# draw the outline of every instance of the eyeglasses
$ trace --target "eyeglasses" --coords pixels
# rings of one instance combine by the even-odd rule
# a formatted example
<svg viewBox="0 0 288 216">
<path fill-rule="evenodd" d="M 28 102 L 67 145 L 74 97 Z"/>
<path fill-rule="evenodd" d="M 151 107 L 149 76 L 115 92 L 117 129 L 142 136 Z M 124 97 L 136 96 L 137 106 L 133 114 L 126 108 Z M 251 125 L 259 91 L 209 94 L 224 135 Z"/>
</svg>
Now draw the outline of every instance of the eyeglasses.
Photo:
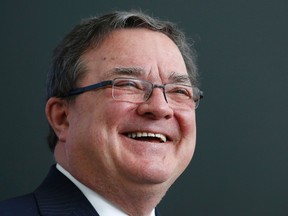
<svg viewBox="0 0 288 216">
<path fill-rule="evenodd" d="M 148 100 L 151 96 L 154 88 L 159 88 L 163 90 L 163 94 L 166 102 L 173 106 L 182 108 L 183 107 L 187 107 L 196 109 L 198 106 L 201 98 L 203 98 L 203 92 L 198 89 L 198 88 L 187 85 L 170 83 L 162 85 L 156 84 L 143 80 L 132 78 L 114 78 L 116 79 L 104 81 L 91 85 L 85 87 L 72 89 L 66 96 L 67 97 L 77 95 L 88 91 L 106 87 L 111 86 L 112 90 L 112 96 L 114 100 L 119 101 L 137 103 L 142 103 Z"/>
</svg>

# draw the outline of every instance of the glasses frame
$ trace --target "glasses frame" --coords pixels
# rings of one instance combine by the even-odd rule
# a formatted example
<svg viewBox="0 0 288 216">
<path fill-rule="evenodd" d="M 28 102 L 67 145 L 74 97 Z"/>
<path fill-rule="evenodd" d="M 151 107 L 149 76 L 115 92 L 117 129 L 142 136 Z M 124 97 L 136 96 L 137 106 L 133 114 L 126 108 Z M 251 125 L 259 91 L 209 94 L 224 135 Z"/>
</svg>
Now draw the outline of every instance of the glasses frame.
<svg viewBox="0 0 288 216">
<path fill-rule="evenodd" d="M 65 97 L 69 97 L 78 95 L 84 93 L 88 91 L 95 90 L 102 88 L 104 88 L 110 86 L 113 88 L 115 80 L 120 79 L 135 80 L 147 82 L 151 84 L 152 84 L 152 90 L 149 96 L 146 100 L 142 101 L 144 102 L 148 100 L 151 96 L 154 88 L 159 88 L 163 89 L 163 94 L 166 102 L 168 103 L 168 102 L 165 91 L 165 87 L 167 84 L 162 85 L 158 84 L 155 84 L 148 81 L 134 78 L 118 77 L 111 80 L 101 81 L 101 82 L 83 87 L 77 88 L 75 88 L 69 91 L 67 95 L 65 95 Z M 192 99 L 194 100 L 195 104 L 195 110 L 199 105 L 200 100 L 203 98 L 203 91 L 199 90 L 198 88 L 186 85 L 182 85 L 184 86 L 187 86 L 192 88 L 193 93 L 194 94 L 196 90 L 197 96 L 196 98 L 193 94 L 193 96 Z M 114 96 L 113 99 L 115 99 Z"/>
</svg>

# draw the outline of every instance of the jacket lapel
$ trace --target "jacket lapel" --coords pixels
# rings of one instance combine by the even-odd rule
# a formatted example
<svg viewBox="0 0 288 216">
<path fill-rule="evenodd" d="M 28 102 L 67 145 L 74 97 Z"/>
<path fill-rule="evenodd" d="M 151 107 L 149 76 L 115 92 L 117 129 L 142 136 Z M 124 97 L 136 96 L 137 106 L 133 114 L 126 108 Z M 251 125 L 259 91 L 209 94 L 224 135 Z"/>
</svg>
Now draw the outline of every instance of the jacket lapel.
<svg viewBox="0 0 288 216">
<path fill-rule="evenodd" d="M 37 201 L 41 215 L 46 216 L 60 215 L 67 216 L 71 215 L 78 216 L 99 216 L 93 207 L 87 199 L 77 187 L 65 176 L 57 170 L 55 165 L 52 166 L 48 175 L 39 187 L 35 190 L 34 195 Z"/>
<path fill-rule="evenodd" d="M 157 208 L 155 210 L 155 216 L 161 216 Z"/>
</svg>

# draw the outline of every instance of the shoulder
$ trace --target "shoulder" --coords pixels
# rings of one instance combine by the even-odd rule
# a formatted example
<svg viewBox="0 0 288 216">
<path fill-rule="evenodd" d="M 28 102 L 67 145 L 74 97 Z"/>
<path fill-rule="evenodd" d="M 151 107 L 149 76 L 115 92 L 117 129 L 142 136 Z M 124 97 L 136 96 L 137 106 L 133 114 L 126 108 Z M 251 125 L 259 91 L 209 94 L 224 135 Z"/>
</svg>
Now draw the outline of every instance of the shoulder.
<svg viewBox="0 0 288 216">
<path fill-rule="evenodd" d="M 23 196 L 22 196 L 6 200 L 0 202 L 0 215 L 3 216 L 13 216 L 17 215 L 26 216 L 34 216 L 39 215 L 38 209 L 35 198 L 34 198 L 33 194 L 28 194 Z"/>
</svg>

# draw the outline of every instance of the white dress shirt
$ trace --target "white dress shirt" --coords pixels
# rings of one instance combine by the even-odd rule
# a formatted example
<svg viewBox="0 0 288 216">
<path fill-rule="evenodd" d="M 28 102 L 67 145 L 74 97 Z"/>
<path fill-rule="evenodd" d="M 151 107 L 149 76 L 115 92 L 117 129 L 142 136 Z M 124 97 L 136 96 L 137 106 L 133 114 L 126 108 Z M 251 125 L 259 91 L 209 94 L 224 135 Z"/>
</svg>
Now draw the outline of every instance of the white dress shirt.
<svg viewBox="0 0 288 216">
<path fill-rule="evenodd" d="M 110 202 L 104 198 L 94 191 L 84 185 L 74 178 L 69 172 L 64 169 L 61 165 L 57 164 L 56 167 L 59 171 L 72 181 L 82 192 L 92 205 L 100 216 L 128 216 L 127 214 L 118 208 Z M 155 216 L 155 210 L 154 208 L 150 215 L 151 216 Z"/>
</svg>

